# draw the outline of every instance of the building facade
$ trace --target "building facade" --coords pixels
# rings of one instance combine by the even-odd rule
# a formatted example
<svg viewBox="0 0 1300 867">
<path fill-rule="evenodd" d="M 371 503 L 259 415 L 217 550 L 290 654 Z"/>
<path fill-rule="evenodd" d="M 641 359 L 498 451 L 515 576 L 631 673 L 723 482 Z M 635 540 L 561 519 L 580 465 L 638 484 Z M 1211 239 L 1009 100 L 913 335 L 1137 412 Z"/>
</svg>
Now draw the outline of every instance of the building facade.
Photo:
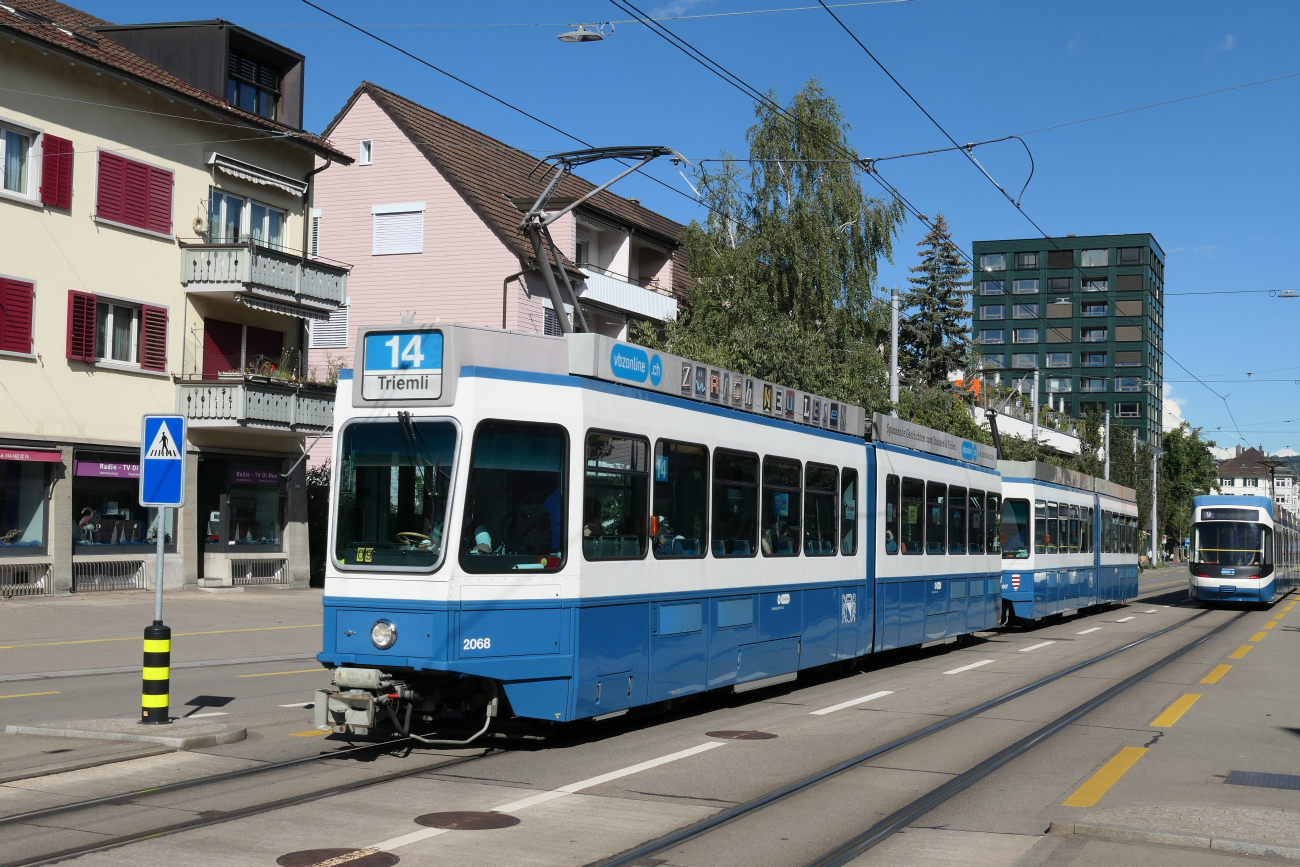
<svg viewBox="0 0 1300 867">
<path fill-rule="evenodd" d="M 313 210 L 320 254 L 352 263 L 346 307 L 312 330 L 310 365 L 322 370 L 352 360 L 358 328 L 402 320 L 455 322 L 534 332 L 560 332 L 531 244 L 516 227 L 541 190 L 545 171 L 534 171 L 538 159 L 375 85 L 363 83 L 323 134 L 357 160 L 320 176 Z M 623 340 L 635 321 L 660 322 L 676 317 L 685 274 L 676 238 L 683 226 L 606 190 L 550 227 L 563 267 L 573 282 L 590 329 Z M 570 174 L 556 192 L 557 201 L 582 195 L 593 186 Z M 327 442 L 312 454 L 328 454 Z"/>
<path fill-rule="evenodd" d="M 1006 385 L 1030 389 L 1035 369 L 1039 372 L 1039 403 L 1063 407 L 1067 415 L 1082 418 L 1091 410 L 1110 411 L 1112 423 L 1134 428 L 1142 439 L 1158 445 L 1162 436 L 1164 252 L 1150 233 L 987 241 L 973 243 L 974 273 L 972 291 L 973 338 L 986 370 Z"/>
<path fill-rule="evenodd" d="M 1285 462 L 1264 452 L 1260 449 L 1237 446 L 1234 455 L 1218 462 L 1220 493 L 1228 495 L 1249 495 L 1271 497 L 1277 508 L 1294 517 L 1297 513 L 1299 491 L 1293 472 Z"/>
<path fill-rule="evenodd" d="M 349 163 L 351 159 L 301 128 L 303 57 L 227 22 L 118 26 L 49 0 L 27 0 L 20 9 L 0 8 L 0 167 L 0 336 L 0 594 L 151 587 L 157 533 L 165 535 L 165 585 L 307 582 L 306 496 L 300 459 L 306 434 L 326 429 L 332 420 L 332 389 L 304 383 L 303 354 L 309 320 L 326 320 L 345 297 L 347 268 L 302 255 L 316 163 Z M 138 454 L 142 414 L 180 411 L 189 417 L 185 506 L 165 518 L 138 504 Z"/>
</svg>

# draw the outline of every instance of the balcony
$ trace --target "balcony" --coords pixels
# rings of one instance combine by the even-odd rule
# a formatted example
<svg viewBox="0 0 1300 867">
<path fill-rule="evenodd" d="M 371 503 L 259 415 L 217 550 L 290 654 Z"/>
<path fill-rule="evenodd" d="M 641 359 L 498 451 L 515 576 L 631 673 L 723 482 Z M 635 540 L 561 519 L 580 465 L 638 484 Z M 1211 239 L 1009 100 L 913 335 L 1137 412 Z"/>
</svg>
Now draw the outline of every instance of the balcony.
<svg viewBox="0 0 1300 867">
<path fill-rule="evenodd" d="M 218 380 L 177 380 L 177 411 L 185 416 L 191 428 L 248 429 L 263 433 L 281 433 L 287 435 L 299 435 L 325 432 L 333 423 L 335 386 L 294 383 L 269 377 L 234 373 L 222 375 Z"/>
<path fill-rule="evenodd" d="M 326 320 L 330 312 L 343 305 L 347 295 L 347 267 L 329 264 L 251 242 L 241 243 L 182 243 L 181 283 L 190 291 L 231 292 L 239 300 L 251 306 L 314 320 Z"/>
<path fill-rule="evenodd" d="M 608 273 L 589 265 L 582 265 L 583 269 L 588 275 L 585 280 L 576 287 L 578 297 L 583 300 L 656 321 L 676 320 L 677 315 L 677 300 L 672 294 L 662 289 L 639 285 Z"/>
</svg>

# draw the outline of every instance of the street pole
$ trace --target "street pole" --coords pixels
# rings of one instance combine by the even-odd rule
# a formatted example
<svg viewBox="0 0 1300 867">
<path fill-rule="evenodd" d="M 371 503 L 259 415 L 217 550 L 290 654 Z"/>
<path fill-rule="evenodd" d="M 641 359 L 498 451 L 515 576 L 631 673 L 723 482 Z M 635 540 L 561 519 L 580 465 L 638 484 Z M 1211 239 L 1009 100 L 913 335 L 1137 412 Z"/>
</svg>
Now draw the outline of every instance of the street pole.
<svg viewBox="0 0 1300 867">
<path fill-rule="evenodd" d="M 1039 392 L 1040 374 L 1038 368 L 1033 371 L 1032 412 L 1032 441 L 1037 443 L 1039 434 Z"/>
<path fill-rule="evenodd" d="M 159 507 L 157 518 L 156 573 L 154 609 L 154 623 L 160 625 L 163 621 L 163 592 L 165 525 L 166 507 Z"/>
<path fill-rule="evenodd" d="M 891 403 L 891 416 L 898 418 L 899 386 L 899 371 L 898 358 L 899 336 L 899 289 L 895 286 L 891 291 L 891 348 L 889 378 L 889 395 Z"/>
<path fill-rule="evenodd" d="M 1110 453 L 1110 411 L 1108 409 L 1104 411 L 1104 480 L 1110 481 L 1111 460 Z"/>
<path fill-rule="evenodd" d="M 1152 565 L 1156 563 L 1156 553 L 1158 546 L 1158 493 L 1157 489 L 1158 477 L 1158 461 L 1162 454 L 1161 450 L 1152 450 L 1152 493 L 1151 516 L 1151 533 Z"/>
</svg>

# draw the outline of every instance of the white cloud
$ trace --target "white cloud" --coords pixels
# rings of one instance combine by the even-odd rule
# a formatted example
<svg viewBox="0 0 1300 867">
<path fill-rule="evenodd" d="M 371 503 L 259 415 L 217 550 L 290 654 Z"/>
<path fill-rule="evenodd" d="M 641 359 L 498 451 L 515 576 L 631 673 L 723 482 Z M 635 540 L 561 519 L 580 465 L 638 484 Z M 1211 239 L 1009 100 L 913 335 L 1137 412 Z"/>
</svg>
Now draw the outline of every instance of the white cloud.
<svg viewBox="0 0 1300 867">
<path fill-rule="evenodd" d="M 1177 429 L 1184 421 L 1181 411 L 1184 401 L 1172 397 L 1172 384 L 1167 383 L 1163 385 L 1163 418 L 1162 429 L 1166 433 Z"/>
<path fill-rule="evenodd" d="M 1231 34 L 1227 34 L 1222 42 L 1219 43 L 1217 47 L 1220 53 L 1225 53 L 1234 49 L 1235 49 L 1237 43 L 1235 37 Z"/>
<path fill-rule="evenodd" d="M 1291 457 L 1300 456 L 1300 453 L 1288 446 L 1274 452 L 1272 456 L 1279 457 Z"/>
<path fill-rule="evenodd" d="M 1235 455 L 1235 446 L 1211 446 L 1210 450 L 1216 460 L 1222 461 Z"/>
</svg>

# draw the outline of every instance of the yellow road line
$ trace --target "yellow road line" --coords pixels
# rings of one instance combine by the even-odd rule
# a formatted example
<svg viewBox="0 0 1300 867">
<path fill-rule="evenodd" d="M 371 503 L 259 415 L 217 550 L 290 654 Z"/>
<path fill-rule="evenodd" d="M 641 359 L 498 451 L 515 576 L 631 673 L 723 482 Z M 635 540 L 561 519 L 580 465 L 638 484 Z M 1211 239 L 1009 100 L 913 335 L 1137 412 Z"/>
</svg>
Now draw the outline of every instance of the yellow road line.
<svg viewBox="0 0 1300 867">
<path fill-rule="evenodd" d="M 1267 630 L 1272 629 L 1276 625 L 1276 621 L 1270 621 L 1265 624 L 1262 627 L 1263 630 Z"/>
<path fill-rule="evenodd" d="M 1229 655 L 1229 659 L 1241 659 L 1252 649 L 1253 645 L 1246 644 L 1240 647 L 1235 651 Z"/>
<path fill-rule="evenodd" d="M 283 630 L 310 628 L 320 628 L 323 624 L 314 624 L 268 627 L 217 630 L 181 633 L 173 633 L 172 637 L 211 635 Z M 141 640 L 140 636 L 94 639 L 1 646 L 0 649 L 19 649 L 33 647 L 41 647 L 127 641 L 137 641 Z"/>
<path fill-rule="evenodd" d="M 1250 641 L 1255 642 L 1259 642 L 1265 639 L 1268 633 L 1260 631 L 1256 633 L 1251 637 Z"/>
<path fill-rule="evenodd" d="M 247 678 L 268 676 L 283 675 L 306 673 L 328 673 L 328 669 L 320 668 L 314 668 L 316 669 L 286 671 L 237 675 L 238 678 Z"/>
<path fill-rule="evenodd" d="M 302 737 L 315 737 L 329 734 L 330 732 L 314 730 L 295 733 L 291 733 L 291 736 Z"/>
<path fill-rule="evenodd" d="M 1221 664 L 1216 667 L 1199 682 L 1203 684 L 1216 684 L 1233 666 L 1226 664 Z"/>
<path fill-rule="evenodd" d="M 1196 702 L 1202 696 L 1199 694 L 1184 694 L 1165 709 L 1150 725 L 1154 727 L 1168 728 L 1174 725 Z"/>
<path fill-rule="evenodd" d="M 1067 799 L 1063 802 L 1063 806 L 1082 807 L 1093 807 L 1106 793 L 1148 750 L 1140 747 L 1125 747 L 1105 764 Z"/>
<path fill-rule="evenodd" d="M 58 691 L 48 691 L 44 692 L 39 692 L 22 694 L 0 695 L 0 699 L 40 696 L 59 694 L 61 693 Z"/>
</svg>

